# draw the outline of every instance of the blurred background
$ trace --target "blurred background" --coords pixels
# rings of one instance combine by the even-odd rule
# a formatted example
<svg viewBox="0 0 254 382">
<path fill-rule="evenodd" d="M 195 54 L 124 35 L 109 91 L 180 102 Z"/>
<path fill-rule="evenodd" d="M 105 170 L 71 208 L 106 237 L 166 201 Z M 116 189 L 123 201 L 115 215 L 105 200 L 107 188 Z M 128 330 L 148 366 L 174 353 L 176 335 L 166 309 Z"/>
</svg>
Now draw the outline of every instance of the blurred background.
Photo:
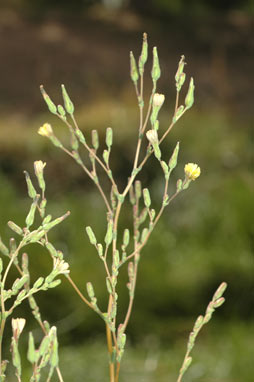
<svg viewBox="0 0 254 382">
<path fill-rule="evenodd" d="M 227 281 L 226 302 L 215 314 L 213 319 L 200 335 L 193 353 L 193 365 L 186 375 L 185 382 L 252 382 L 254 373 L 254 275 L 253 130 L 253 75 L 254 50 L 253 28 L 254 0 L 215 1 L 187 0 L 54 0 L 2 0 L 0 8 L 0 185 L 1 237 L 7 242 L 12 234 L 5 224 L 11 219 L 22 226 L 29 207 L 23 170 L 33 173 L 33 161 L 40 159 L 47 162 L 46 169 L 48 212 L 57 217 L 71 209 L 71 216 L 51 234 L 50 240 L 64 252 L 72 270 L 72 277 L 84 292 L 86 281 L 92 281 L 101 307 L 106 306 L 103 268 L 83 231 L 86 225 L 96 227 L 97 237 L 102 240 L 105 228 L 103 219 L 104 207 L 92 183 L 70 159 L 37 134 L 40 125 L 49 121 L 60 138 L 66 139 L 66 128 L 49 113 L 39 91 L 39 84 L 43 85 L 56 104 L 61 103 L 60 83 L 65 84 L 76 108 L 76 117 L 86 137 L 96 127 L 103 143 L 106 126 L 114 128 L 114 144 L 111 157 L 112 168 L 121 187 L 130 172 L 136 141 L 138 121 L 138 109 L 133 85 L 129 77 L 129 50 L 139 57 L 143 31 L 148 33 L 150 56 L 145 79 L 145 95 L 147 100 L 151 90 L 151 48 L 157 45 L 162 71 L 157 90 L 167 96 L 160 117 L 160 128 L 165 131 L 172 116 L 175 99 L 175 72 L 181 55 L 185 54 L 187 78 L 194 77 L 196 86 L 194 107 L 180 120 L 163 146 L 163 156 L 168 159 L 178 139 L 181 145 L 178 167 L 172 176 L 171 192 L 178 177 L 182 177 L 184 164 L 188 162 L 199 163 L 203 175 L 169 206 L 142 255 L 133 314 L 129 323 L 127 349 L 122 365 L 122 381 L 175 381 L 184 356 L 187 338 L 196 317 L 203 313 L 215 290 L 222 281 Z M 108 374 L 103 322 L 83 306 L 63 277 L 61 286 L 37 297 L 43 317 L 58 327 L 61 366 L 66 381 L 106 381 Z M 141 176 L 143 186 L 150 188 L 155 209 L 159 208 L 163 190 L 163 175 L 156 161 L 151 159 Z M 27 248 L 35 278 L 49 270 L 52 262 L 39 246 Z M 27 304 L 15 311 L 15 317 L 27 317 L 26 335 L 31 329 L 40 341 L 40 332 L 30 315 Z M 120 303 L 118 312 L 122 318 L 129 302 L 124 274 L 119 286 Z M 24 381 L 29 379 L 29 369 L 25 360 Z M 121 221 L 121 227 L 126 228 L 127 215 Z M 24 334 L 23 344 L 25 359 L 26 339 Z M 183 100 L 188 80 L 182 91 Z M 10 344 L 6 338 L 6 354 Z"/>
</svg>

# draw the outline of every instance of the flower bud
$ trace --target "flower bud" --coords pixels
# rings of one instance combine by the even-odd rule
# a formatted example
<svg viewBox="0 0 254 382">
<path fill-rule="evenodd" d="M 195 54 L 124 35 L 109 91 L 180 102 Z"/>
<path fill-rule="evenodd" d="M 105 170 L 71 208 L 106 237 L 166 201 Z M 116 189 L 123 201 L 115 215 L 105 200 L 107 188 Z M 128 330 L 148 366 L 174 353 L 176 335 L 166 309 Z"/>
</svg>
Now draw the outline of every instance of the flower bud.
<svg viewBox="0 0 254 382">
<path fill-rule="evenodd" d="M 160 77 L 161 73 L 160 68 L 158 55 L 156 46 L 155 48 L 154 46 L 153 51 L 153 65 L 151 75 L 152 75 L 152 79 L 155 83 Z"/>
<path fill-rule="evenodd" d="M 195 90 L 194 81 L 192 77 L 190 80 L 189 87 L 185 100 L 185 105 L 187 109 L 191 108 L 194 102 L 194 88 Z"/>
<path fill-rule="evenodd" d="M 130 53 L 130 72 L 131 78 L 134 83 L 137 83 L 137 81 L 139 77 L 139 76 L 138 72 L 135 58 L 132 51 Z"/>
<path fill-rule="evenodd" d="M 140 75 L 142 75 L 144 71 L 144 66 L 147 60 L 148 56 L 148 50 L 147 35 L 145 32 L 143 35 L 143 42 L 141 54 L 139 58 L 139 71 Z"/>
<path fill-rule="evenodd" d="M 62 84 L 61 86 L 62 90 L 62 94 L 64 102 L 65 108 L 68 113 L 72 115 L 74 111 L 74 106 L 66 90 L 64 85 Z"/>
</svg>

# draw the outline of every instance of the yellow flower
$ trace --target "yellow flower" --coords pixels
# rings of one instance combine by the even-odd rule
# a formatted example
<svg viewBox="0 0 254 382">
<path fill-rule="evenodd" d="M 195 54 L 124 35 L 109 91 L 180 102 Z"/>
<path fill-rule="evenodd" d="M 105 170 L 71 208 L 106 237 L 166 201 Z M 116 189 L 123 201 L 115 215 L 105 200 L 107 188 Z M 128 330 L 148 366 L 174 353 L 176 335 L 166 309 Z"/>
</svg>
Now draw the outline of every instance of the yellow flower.
<svg viewBox="0 0 254 382">
<path fill-rule="evenodd" d="M 147 130 L 146 136 L 150 143 L 153 145 L 158 143 L 158 135 L 156 130 L 149 130 L 148 132 Z"/>
<path fill-rule="evenodd" d="M 45 123 L 39 128 L 38 133 L 41 135 L 47 137 L 49 137 L 53 135 L 53 131 L 51 125 L 49 123 Z"/>
<path fill-rule="evenodd" d="M 12 323 L 11 321 L 13 333 L 14 337 L 18 339 L 21 333 L 22 332 L 26 322 L 27 321 L 23 318 L 15 318 L 17 319 L 12 318 Z"/>
<path fill-rule="evenodd" d="M 194 180 L 200 176 L 201 171 L 200 167 L 196 164 L 192 163 L 189 163 L 185 165 L 184 169 L 186 177 L 191 180 Z"/>
<path fill-rule="evenodd" d="M 35 161 L 34 164 L 35 173 L 38 175 L 44 172 L 43 171 L 43 170 L 46 165 L 46 162 L 43 163 L 41 160 L 37 160 L 39 161 Z"/>
<path fill-rule="evenodd" d="M 159 108 L 163 105 L 165 98 L 165 96 L 163 94 L 155 93 L 153 97 L 153 106 L 155 107 L 159 107 Z"/>
</svg>

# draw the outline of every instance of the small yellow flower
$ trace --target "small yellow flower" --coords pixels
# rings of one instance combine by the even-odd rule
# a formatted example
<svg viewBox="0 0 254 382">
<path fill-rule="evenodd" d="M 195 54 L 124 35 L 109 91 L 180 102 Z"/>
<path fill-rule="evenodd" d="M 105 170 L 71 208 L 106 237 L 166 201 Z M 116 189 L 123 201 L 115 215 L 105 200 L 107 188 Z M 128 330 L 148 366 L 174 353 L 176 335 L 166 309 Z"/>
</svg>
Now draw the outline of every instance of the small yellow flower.
<svg viewBox="0 0 254 382">
<path fill-rule="evenodd" d="M 45 123 L 39 128 L 38 133 L 41 135 L 47 137 L 49 137 L 53 135 L 53 131 L 51 125 L 49 123 Z"/>
<path fill-rule="evenodd" d="M 38 175 L 44 172 L 43 171 L 43 170 L 46 165 L 46 162 L 43 163 L 41 160 L 37 160 L 39 161 L 35 161 L 34 164 L 35 173 Z"/>
<path fill-rule="evenodd" d="M 147 130 L 146 136 L 150 143 L 153 145 L 158 143 L 158 135 L 156 130 L 149 130 L 148 132 Z"/>
<path fill-rule="evenodd" d="M 22 332 L 26 322 L 27 321 L 23 318 L 18 318 L 14 319 L 13 317 L 11 324 L 12 322 L 12 328 L 14 337 L 18 339 L 21 333 Z"/>
<path fill-rule="evenodd" d="M 201 171 L 200 167 L 196 164 L 192 163 L 189 163 L 185 165 L 184 169 L 186 177 L 191 180 L 194 180 L 200 176 Z"/>
<path fill-rule="evenodd" d="M 163 104 L 165 99 L 165 95 L 157 93 L 155 93 L 153 97 L 153 105 L 154 107 L 158 107 L 160 108 Z"/>
</svg>

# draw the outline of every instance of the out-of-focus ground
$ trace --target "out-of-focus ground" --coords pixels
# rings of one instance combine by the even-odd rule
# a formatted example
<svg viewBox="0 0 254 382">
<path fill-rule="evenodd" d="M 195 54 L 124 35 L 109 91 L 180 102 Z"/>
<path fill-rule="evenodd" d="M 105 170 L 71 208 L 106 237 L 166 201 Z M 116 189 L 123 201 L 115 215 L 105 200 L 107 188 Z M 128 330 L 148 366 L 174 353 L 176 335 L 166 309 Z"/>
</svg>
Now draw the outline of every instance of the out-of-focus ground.
<svg viewBox="0 0 254 382">
<path fill-rule="evenodd" d="M 103 206 L 92 185 L 76 166 L 45 139 L 37 135 L 37 129 L 43 123 L 49 120 L 59 136 L 66 140 L 65 128 L 49 114 L 39 92 L 39 85 L 43 84 L 55 103 L 61 103 L 60 84 L 65 84 L 76 108 L 76 116 L 82 129 L 88 137 L 91 129 L 98 128 L 102 142 L 106 126 L 113 126 L 115 145 L 112 152 L 112 166 L 121 185 L 131 168 L 138 122 L 138 110 L 133 87 L 129 77 L 129 50 L 139 55 L 143 32 L 148 32 L 150 55 L 145 82 L 145 96 L 149 96 L 150 88 L 151 49 L 155 44 L 158 48 L 162 72 L 157 89 L 167 96 L 161 114 L 160 127 L 165 130 L 172 115 L 175 95 L 174 76 L 180 56 L 185 54 L 187 79 L 194 76 L 196 88 L 194 106 L 173 131 L 162 151 L 167 159 L 178 139 L 181 143 L 179 166 L 172 178 L 171 190 L 177 178 L 182 176 L 184 163 L 189 162 L 200 163 L 203 175 L 167 210 L 142 259 L 133 315 L 129 325 L 127 354 L 123 366 L 123 381 L 158 381 L 175 380 L 185 350 L 185 344 L 196 316 L 204 312 L 206 305 L 220 282 L 225 281 L 229 283 L 225 305 L 217 311 L 214 319 L 200 336 L 194 355 L 193 365 L 185 381 L 252 382 L 254 373 L 252 360 L 253 350 L 254 289 L 253 156 L 253 16 L 247 12 L 235 11 L 203 17 L 154 17 L 135 12 L 130 8 L 114 11 L 95 6 L 78 14 L 61 14 L 55 11 L 35 15 L 6 8 L 0 10 L 0 207 L 1 215 L 0 228 L 1 236 L 7 241 L 11 235 L 5 224 L 10 219 L 22 225 L 29 206 L 23 174 L 24 169 L 32 173 L 33 161 L 39 159 L 47 162 L 46 172 L 49 212 L 57 216 L 70 209 L 72 213 L 51 238 L 65 253 L 72 267 L 72 276 L 84 290 L 86 281 L 93 281 L 100 304 L 106 304 L 103 270 L 84 233 L 85 225 L 98 226 L 98 235 L 103 236 L 105 227 L 101 220 Z M 63 284 L 45 297 L 42 293 L 39 299 L 44 315 L 53 324 L 57 324 L 60 336 L 62 363 L 67 381 L 83 381 L 85 372 L 89 381 L 105 381 L 107 357 L 101 346 L 104 327 L 101 322 L 83 307 L 63 279 Z M 162 174 L 155 160 L 151 161 L 142 178 L 143 184 L 150 187 L 155 208 L 159 206 L 162 190 Z M 49 268 L 49 261 L 39 248 L 31 249 L 31 265 L 39 276 Z M 119 308 L 123 316 L 128 301 L 124 279 L 118 288 L 123 301 Z M 29 317 L 28 309 L 17 310 L 17 315 Z M 36 328 L 29 320 L 27 331 Z"/>
</svg>

